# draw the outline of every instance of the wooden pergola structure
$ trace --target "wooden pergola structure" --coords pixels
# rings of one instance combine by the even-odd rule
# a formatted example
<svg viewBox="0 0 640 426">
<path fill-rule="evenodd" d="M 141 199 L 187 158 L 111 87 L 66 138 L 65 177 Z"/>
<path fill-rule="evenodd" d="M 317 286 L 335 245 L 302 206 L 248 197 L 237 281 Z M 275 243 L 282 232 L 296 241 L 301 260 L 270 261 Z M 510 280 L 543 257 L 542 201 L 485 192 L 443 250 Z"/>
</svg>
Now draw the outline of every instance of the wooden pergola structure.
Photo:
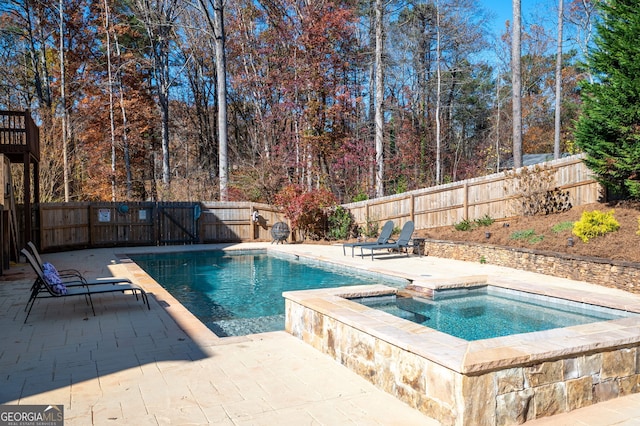
<svg viewBox="0 0 640 426">
<path fill-rule="evenodd" d="M 5 159 L 2 165 L 2 175 L 4 197 L 1 232 L 2 246 L 2 269 L 8 267 L 9 258 L 17 257 L 18 250 L 32 239 L 32 220 L 31 215 L 32 205 L 39 203 L 40 195 L 39 169 L 40 149 L 39 129 L 34 122 L 29 111 L 0 111 L 0 154 L 4 155 Z M 10 164 L 23 163 L 23 192 L 22 196 L 23 208 L 23 234 L 19 234 L 18 229 L 15 205 L 15 199 L 11 177 Z M 12 243 L 14 251 L 10 250 Z"/>
</svg>

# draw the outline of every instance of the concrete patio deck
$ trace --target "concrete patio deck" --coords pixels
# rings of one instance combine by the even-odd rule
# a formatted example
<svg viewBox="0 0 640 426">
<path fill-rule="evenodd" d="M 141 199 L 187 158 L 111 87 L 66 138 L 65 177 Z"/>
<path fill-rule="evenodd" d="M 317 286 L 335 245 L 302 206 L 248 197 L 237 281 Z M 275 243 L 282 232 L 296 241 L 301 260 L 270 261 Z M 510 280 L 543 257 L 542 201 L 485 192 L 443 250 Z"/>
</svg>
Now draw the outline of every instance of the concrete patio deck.
<svg viewBox="0 0 640 426">
<path fill-rule="evenodd" d="M 64 404 L 66 425 L 133 424 L 323 425 L 368 424 L 438 425 L 437 422 L 380 390 L 356 374 L 283 331 L 222 339 L 218 338 L 134 264 L 121 261 L 126 253 L 224 248 L 230 245 L 201 246 L 98 249 L 49 254 L 43 257 L 60 268 L 77 268 L 89 276 L 127 276 L 150 292 L 151 311 L 131 295 L 115 294 L 94 296 L 96 317 L 82 298 L 46 299 L 37 301 L 27 323 L 23 324 L 29 288 L 35 276 L 26 264 L 14 265 L 0 281 L 0 404 Z M 244 248 L 268 248 L 356 268 L 415 279 L 487 274 L 515 279 L 535 277 L 550 285 L 579 287 L 582 291 L 595 292 L 605 298 L 620 291 L 499 267 L 427 257 L 393 257 L 377 260 L 344 257 L 340 246 L 298 245 L 273 245 L 258 243 L 240 245 Z M 533 425 L 604 425 L 640 424 L 640 394 L 634 394 L 571 412 L 526 423 Z"/>
</svg>

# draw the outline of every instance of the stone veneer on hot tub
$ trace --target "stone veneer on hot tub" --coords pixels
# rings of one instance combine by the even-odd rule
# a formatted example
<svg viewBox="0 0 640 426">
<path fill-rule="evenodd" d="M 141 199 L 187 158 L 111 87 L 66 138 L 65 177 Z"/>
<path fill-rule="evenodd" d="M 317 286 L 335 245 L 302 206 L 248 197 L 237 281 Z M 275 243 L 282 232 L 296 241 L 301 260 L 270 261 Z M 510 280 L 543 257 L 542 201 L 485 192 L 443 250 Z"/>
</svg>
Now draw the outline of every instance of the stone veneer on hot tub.
<svg viewBox="0 0 640 426">
<path fill-rule="evenodd" d="M 286 330 L 422 412 L 446 425 L 508 425 L 569 411 L 620 396 L 640 392 L 640 319 L 633 317 L 545 331 L 469 342 L 354 302 L 350 298 L 397 294 L 397 289 L 380 285 L 289 292 L 285 292 Z M 640 298 L 632 295 L 625 297 L 607 297 L 545 287 L 539 283 L 508 283 L 499 278 L 469 277 L 455 280 L 435 280 L 411 286 L 411 290 L 429 294 L 433 289 L 471 285 L 486 284 L 530 292 L 536 287 L 536 293 L 640 313 Z"/>
</svg>

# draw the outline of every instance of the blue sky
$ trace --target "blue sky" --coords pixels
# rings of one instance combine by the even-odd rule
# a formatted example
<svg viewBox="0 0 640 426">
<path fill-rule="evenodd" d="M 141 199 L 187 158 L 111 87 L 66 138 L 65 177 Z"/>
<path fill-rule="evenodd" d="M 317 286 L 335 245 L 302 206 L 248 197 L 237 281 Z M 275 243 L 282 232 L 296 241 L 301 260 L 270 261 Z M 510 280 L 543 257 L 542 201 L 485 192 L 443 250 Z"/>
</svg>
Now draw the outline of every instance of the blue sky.
<svg viewBox="0 0 640 426">
<path fill-rule="evenodd" d="M 532 18 L 533 14 L 541 15 L 545 20 L 549 20 L 555 24 L 557 20 L 557 0 L 521 0 L 521 5 L 523 18 L 523 22 Z M 493 28 L 493 32 L 497 35 L 501 34 L 504 29 L 506 20 L 513 21 L 512 0 L 481 0 L 483 8 L 493 13 L 495 17 L 491 26 Z M 569 0 L 564 0 L 566 6 Z"/>
<path fill-rule="evenodd" d="M 521 0 L 522 15 L 523 27 L 533 22 L 548 27 L 550 24 L 554 32 L 557 20 L 557 8 L 558 0 Z M 488 25 L 495 38 L 498 39 L 505 30 L 505 21 L 513 22 L 512 0 L 480 0 L 482 8 L 493 15 L 493 19 Z M 496 61 L 495 51 L 490 49 L 485 53 L 490 63 Z M 569 0 L 564 0 L 565 6 Z"/>
<path fill-rule="evenodd" d="M 504 28 L 504 24 L 506 20 L 512 21 L 513 14 L 512 11 L 512 0 L 482 0 L 483 7 L 487 10 L 495 14 L 495 18 L 493 22 L 492 29 L 493 27 L 496 34 L 500 34 Z"/>
</svg>

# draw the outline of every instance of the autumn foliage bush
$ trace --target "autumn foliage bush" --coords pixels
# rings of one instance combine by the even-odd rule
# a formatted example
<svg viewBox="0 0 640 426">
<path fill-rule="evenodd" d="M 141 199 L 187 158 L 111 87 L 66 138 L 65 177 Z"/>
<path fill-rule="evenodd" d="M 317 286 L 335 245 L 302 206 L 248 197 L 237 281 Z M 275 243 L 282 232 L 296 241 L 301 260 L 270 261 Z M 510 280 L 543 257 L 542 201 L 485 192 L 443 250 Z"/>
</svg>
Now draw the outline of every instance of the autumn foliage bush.
<svg viewBox="0 0 640 426">
<path fill-rule="evenodd" d="M 283 209 L 285 215 L 289 220 L 293 229 L 298 231 L 303 239 L 308 238 L 317 240 L 323 237 L 326 229 L 328 209 L 336 205 L 337 201 L 334 195 L 329 190 L 322 188 L 307 191 L 300 185 L 294 185 L 293 184 L 284 187 L 275 197 L 275 204 Z"/>
</svg>

